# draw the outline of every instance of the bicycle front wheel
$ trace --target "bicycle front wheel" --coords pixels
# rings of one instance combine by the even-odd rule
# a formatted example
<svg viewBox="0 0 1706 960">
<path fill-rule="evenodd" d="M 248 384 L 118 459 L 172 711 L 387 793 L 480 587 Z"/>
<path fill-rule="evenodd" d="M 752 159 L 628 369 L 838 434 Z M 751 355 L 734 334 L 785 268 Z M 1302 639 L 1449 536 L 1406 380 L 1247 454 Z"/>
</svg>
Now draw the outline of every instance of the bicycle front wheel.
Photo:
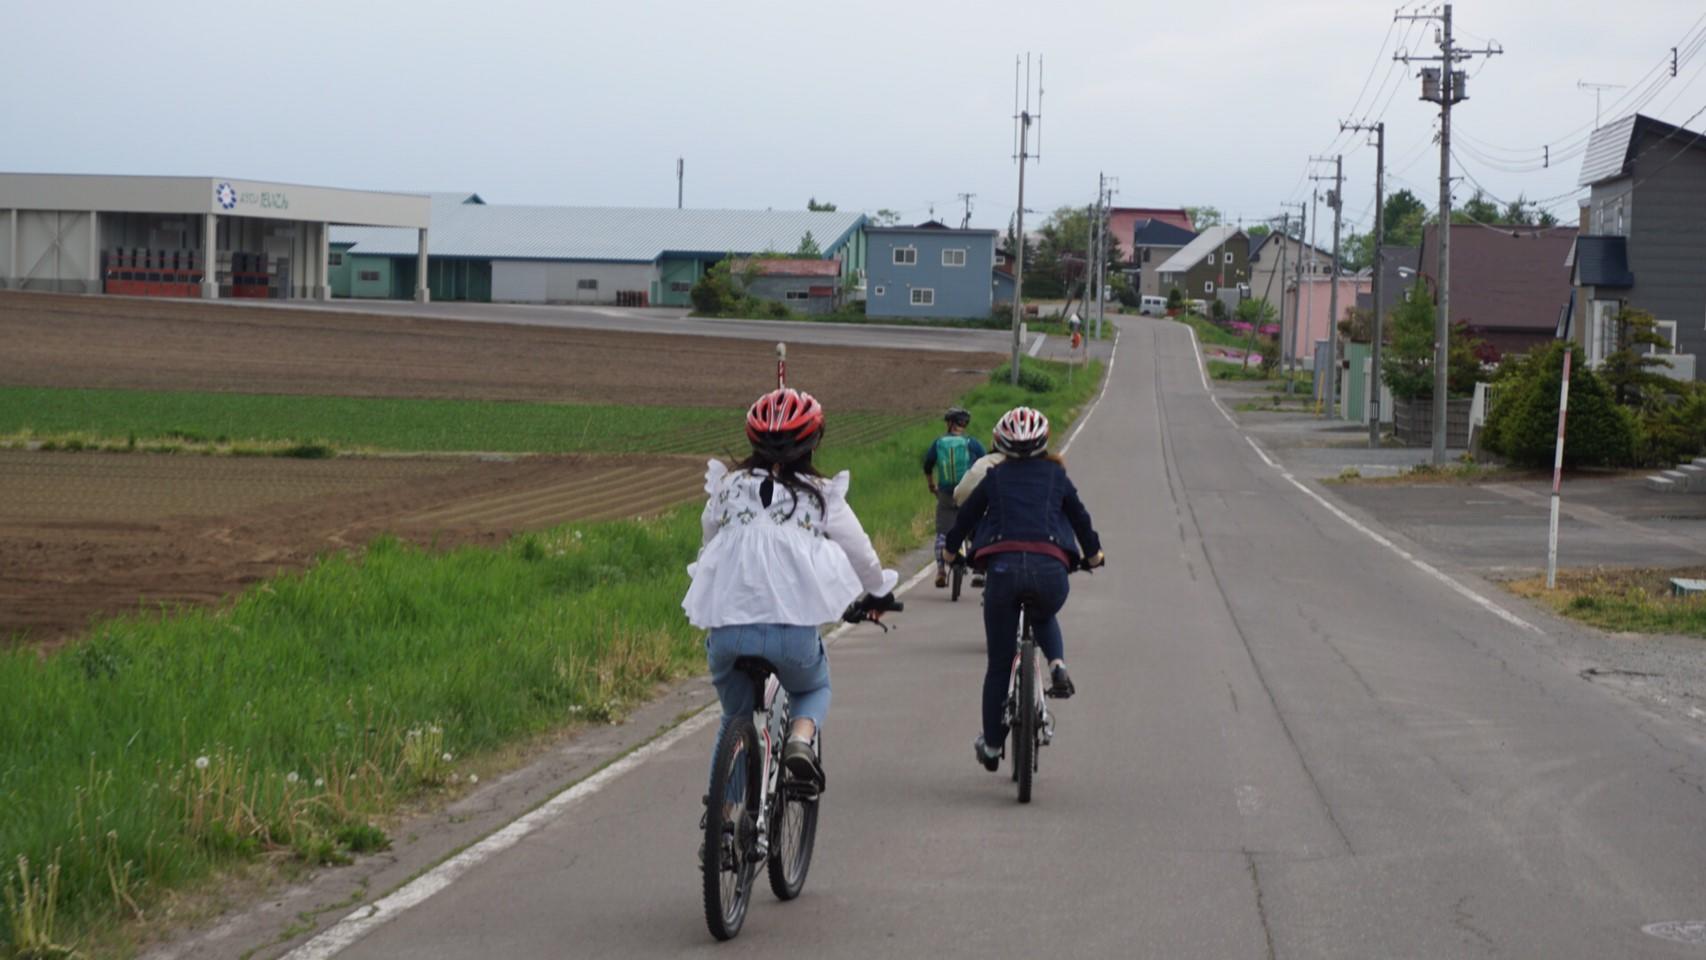
<svg viewBox="0 0 1706 960">
<path fill-rule="evenodd" d="M 763 760 L 759 753 L 758 737 L 749 715 L 733 717 L 717 744 L 706 812 L 702 864 L 704 913 L 709 930 L 721 942 L 737 936 L 744 922 L 757 869 L 751 853 L 756 843 L 756 825 L 762 797 L 761 775 Z"/>
<path fill-rule="evenodd" d="M 802 891 L 810 865 L 814 848 L 820 801 L 817 796 L 809 796 L 785 783 L 778 794 L 774 825 L 774 834 L 768 865 L 768 876 L 772 891 L 780 900 L 787 901 L 796 898 Z"/>
<path fill-rule="evenodd" d="M 1029 803 L 1031 799 L 1039 735 L 1036 704 L 1038 695 L 1035 643 L 1027 636 L 1021 645 L 1019 672 L 1018 707 L 1011 735 L 1014 748 L 1014 771 L 1018 787 L 1019 803 Z"/>
</svg>

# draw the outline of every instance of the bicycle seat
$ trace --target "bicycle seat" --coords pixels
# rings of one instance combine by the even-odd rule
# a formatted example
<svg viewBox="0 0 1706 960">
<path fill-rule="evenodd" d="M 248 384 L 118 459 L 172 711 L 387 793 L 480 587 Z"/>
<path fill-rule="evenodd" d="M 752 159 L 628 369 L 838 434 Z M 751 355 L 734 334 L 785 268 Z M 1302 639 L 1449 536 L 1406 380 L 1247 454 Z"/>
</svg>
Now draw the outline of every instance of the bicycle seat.
<svg viewBox="0 0 1706 960">
<path fill-rule="evenodd" d="M 756 684 L 762 686 L 770 676 L 777 672 L 775 666 L 765 658 L 754 656 L 744 656 L 736 659 L 734 665 L 735 669 L 745 674 Z"/>
</svg>

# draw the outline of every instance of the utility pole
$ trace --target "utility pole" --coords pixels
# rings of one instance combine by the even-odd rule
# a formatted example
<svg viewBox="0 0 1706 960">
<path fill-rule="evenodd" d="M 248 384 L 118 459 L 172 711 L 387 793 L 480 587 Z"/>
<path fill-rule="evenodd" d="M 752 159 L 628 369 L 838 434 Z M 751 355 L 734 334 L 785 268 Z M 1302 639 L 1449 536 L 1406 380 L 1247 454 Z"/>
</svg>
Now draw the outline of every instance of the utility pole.
<svg viewBox="0 0 1706 960">
<path fill-rule="evenodd" d="M 1333 158 L 1336 173 L 1330 178 L 1323 176 L 1313 177 L 1318 180 L 1332 179 L 1335 185 L 1328 192 L 1327 203 L 1334 213 L 1332 270 L 1329 289 L 1328 366 L 1329 370 L 1325 387 L 1325 413 L 1330 420 L 1336 416 L 1338 370 L 1339 372 L 1338 345 L 1340 252 L 1340 242 L 1343 200 L 1342 193 L 1342 154 Z M 1313 158 L 1323 162 L 1327 158 Z"/>
<path fill-rule="evenodd" d="M 1085 300 L 1085 321 L 1090 320 L 1092 312 L 1092 297 L 1099 296 L 1099 291 L 1094 293 L 1101 246 L 1103 236 L 1101 228 L 1103 199 L 1105 192 L 1105 175 L 1099 172 L 1097 196 L 1091 210 L 1084 282 Z"/>
<path fill-rule="evenodd" d="M 1320 196 L 1318 188 L 1312 189 L 1309 248 L 1308 255 L 1309 289 L 1308 302 L 1308 324 L 1313 324 L 1313 295 L 1317 282 L 1317 264 L 1319 217 L 1318 208 Z M 1316 367 L 1319 368 L 1319 359 L 1315 358 L 1312 332 L 1306 329 L 1304 334 L 1308 341 Z M 1315 388 L 1319 388 L 1318 378 L 1314 378 L 1317 382 Z"/>
<path fill-rule="evenodd" d="M 684 167 L 684 158 L 678 158 L 677 165 L 678 191 L 678 209 L 682 209 L 683 203 Z"/>
<path fill-rule="evenodd" d="M 1370 131 L 1374 133 L 1377 151 L 1372 298 L 1373 307 L 1371 320 L 1372 352 L 1369 397 L 1366 402 L 1369 419 L 1369 445 L 1372 450 L 1380 446 L 1382 386 L 1383 313 L 1384 213 L 1384 120 L 1371 125 L 1341 123 L 1341 130 Z"/>
<path fill-rule="evenodd" d="M 1296 299 L 1293 305 L 1291 330 L 1286 345 L 1287 356 L 1286 361 L 1286 394 L 1290 395 L 1294 393 L 1295 374 L 1298 352 L 1296 341 L 1301 313 L 1303 291 L 1302 284 L 1304 258 L 1301 249 L 1295 268 L 1294 295 Z M 1300 209 L 1300 222 L 1298 241 L 1301 246 L 1303 237 L 1307 236 L 1308 205 L 1300 201 L 1296 204 Z M 1290 240 L 1289 235 L 1281 251 L 1288 248 Z M 1289 209 L 1285 217 L 1289 217 Z"/>
<path fill-rule="evenodd" d="M 1025 56 L 1025 81 L 1023 101 L 1020 101 L 1019 60 L 1015 58 L 1015 146 L 1014 157 L 1018 165 L 1018 191 L 1016 213 L 1014 271 L 1015 287 L 1013 309 L 1010 385 L 1019 386 L 1022 349 L 1021 325 L 1023 312 L 1023 268 L 1025 249 L 1024 216 L 1024 178 L 1026 162 L 1032 158 L 1030 151 L 1030 132 L 1033 122 L 1038 123 L 1037 159 L 1040 159 L 1041 147 L 1042 59 L 1038 56 L 1037 97 L 1037 112 L 1033 114 L 1030 108 L 1030 53 Z"/>
<path fill-rule="evenodd" d="M 1496 42 L 1477 50 L 1457 48 L 1453 40 L 1452 3 L 1445 3 L 1438 14 L 1395 15 L 1395 20 L 1439 19 L 1443 22 L 1439 41 L 1440 57 L 1414 57 L 1403 53 L 1395 54 L 1393 58 L 1407 63 L 1414 61 L 1438 61 L 1442 66 L 1422 68 L 1423 91 L 1421 99 L 1438 103 L 1441 109 L 1440 142 L 1440 163 L 1438 312 L 1435 333 L 1432 445 L 1432 463 L 1443 466 L 1446 458 L 1448 404 L 1447 400 L 1450 326 L 1449 297 L 1451 210 L 1451 182 L 1450 123 L 1452 105 L 1466 99 L 1466 72 L 1455 67 L 1473 56 L 1502 54 L 1503 50 Z"/>
<path fill-rule="evenodd" d="M 1102 332 L 1105 313 L 1106 274 L 1109 250 L 1108 237 L 1108 226 L 1111 213 L 1111 198 L 1117 191 L 1117 178 L 1103 176 L 1103 194 L 1100 200 L 1100 215 L 1097 225 L 1097 236 L 1098 264 L 1096 277 L 1097 287 L 1097 312 L 1095 330 L 1095 335 L 1099 338 Z"/>
<path fill-rule="evenodd" d="M 974 193 L 961 193 L 957 195 L 964 205 L 964 213 L 960 229 L 964 230 L 968 228 L 972 206 L 970 201 L 977 195 Z"/>
</svg>

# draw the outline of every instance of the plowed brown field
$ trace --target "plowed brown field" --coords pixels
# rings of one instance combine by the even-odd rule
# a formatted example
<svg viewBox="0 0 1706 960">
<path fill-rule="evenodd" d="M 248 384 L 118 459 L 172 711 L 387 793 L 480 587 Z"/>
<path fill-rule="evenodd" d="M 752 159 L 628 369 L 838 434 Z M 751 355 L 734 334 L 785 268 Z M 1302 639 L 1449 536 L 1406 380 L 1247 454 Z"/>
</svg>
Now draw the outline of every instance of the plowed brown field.
<svg viewBox="0 0 1706 960">
<path fill-rule="evenodd" d="M 530 457 L 509 461 L 444 458 L 300 460 L 122 454 L 0 452 L 0 644 L 23 632 L 31 643 L 50 643 L 77 633 L 94 616 L 132 611 L 143 605 L 217 602 L 258 580 L 305 565 L 323 551 L 361 545 L 382 532 L 437 545 L 494 544 L 516 532 L 568 522 L 643 515 L 694 497 L 702 483 L 703 457 Z"/>
<path fill-rule="evenodd" d="M 253 393 L 423 397 L 680 406 L 744 407 L 774 370 L 773 345 L 762 341 L 691 336 L 644 335 L 533 326 L 162 301 L 0 292 L 0 383 L 14 386 L 115 388 Z M 915 413 L 940 410 L 1004 360 L 999 355 L 798 345 L 788 348 L 789 381 L 812 391 L 831 409 Z"/>
</svg>

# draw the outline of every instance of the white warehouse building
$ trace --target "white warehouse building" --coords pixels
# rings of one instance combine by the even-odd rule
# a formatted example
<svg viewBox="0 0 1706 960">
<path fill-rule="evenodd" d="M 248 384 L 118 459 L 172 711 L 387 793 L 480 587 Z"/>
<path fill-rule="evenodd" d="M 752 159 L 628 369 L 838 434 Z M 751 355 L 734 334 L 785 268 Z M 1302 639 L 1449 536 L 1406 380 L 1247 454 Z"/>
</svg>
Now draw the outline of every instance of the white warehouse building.
<svg viewBox="0 0 1706 960">
<path fill-rule="evenodd" d="M 412 239 L 417 262 L 425 256 L 431 208 L 426 195 L 375 192 L 223 178 L 0 173 L 0 287 L 19 290 L 172 297 L 331 298 L 329 237 L 337 225 L 356 224 L 390 228 Z M 411 292 L 424 297 L 425 287 Z"/>
<path fill-rule="evenodd" d="M 586 303 L 686 306 L 693 283 L 717 260 L 769 251 L 794 254 L 808 237 L 823 259 L 839 261 L 841 283 L 860 283 L 865 265 L 864 214 L 846 212 L 554 206 L 490 204 L 474 193 L 432 194 L 428 284 L 432 299 L 530 303 Z M 331 231 L 331 284 L 334 297 L 399 298 L 416 284 L 414 236 L 406 230 L 342 227 Z"/>
</svg>

